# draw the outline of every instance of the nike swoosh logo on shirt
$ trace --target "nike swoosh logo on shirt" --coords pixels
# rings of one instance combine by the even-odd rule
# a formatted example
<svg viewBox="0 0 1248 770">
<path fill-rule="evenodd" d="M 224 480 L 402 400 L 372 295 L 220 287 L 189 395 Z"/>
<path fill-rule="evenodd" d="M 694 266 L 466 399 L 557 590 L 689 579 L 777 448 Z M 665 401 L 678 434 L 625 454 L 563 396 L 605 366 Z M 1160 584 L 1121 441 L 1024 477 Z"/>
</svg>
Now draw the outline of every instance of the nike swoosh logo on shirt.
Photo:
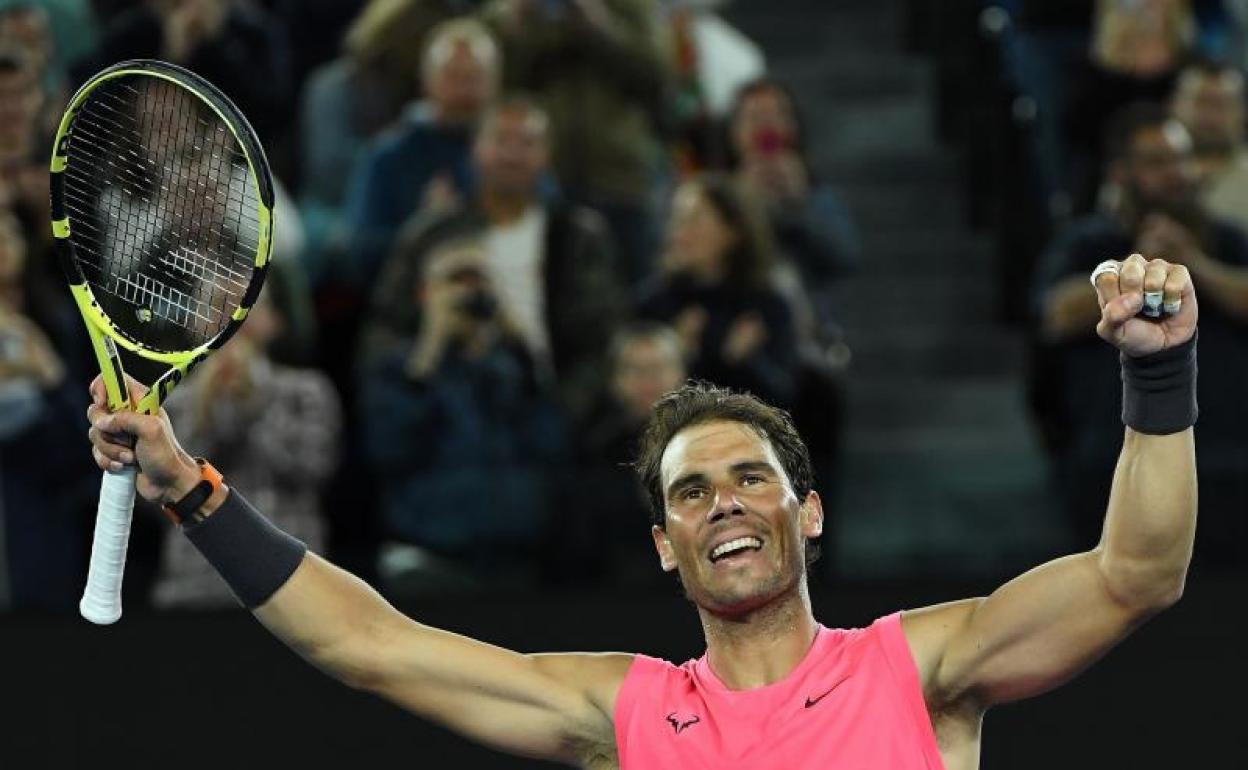
<svg viewBox="0 0 1248 770">
<path fill-rule="evenodd" d="M 813 698 L 807 696 L 804 707 L 808 709 L 816 705 L 831 693 L 841 686 L 846 681 L 850 678 L 848 676 L 843 679 L 821 694 Z"/>
</svg>

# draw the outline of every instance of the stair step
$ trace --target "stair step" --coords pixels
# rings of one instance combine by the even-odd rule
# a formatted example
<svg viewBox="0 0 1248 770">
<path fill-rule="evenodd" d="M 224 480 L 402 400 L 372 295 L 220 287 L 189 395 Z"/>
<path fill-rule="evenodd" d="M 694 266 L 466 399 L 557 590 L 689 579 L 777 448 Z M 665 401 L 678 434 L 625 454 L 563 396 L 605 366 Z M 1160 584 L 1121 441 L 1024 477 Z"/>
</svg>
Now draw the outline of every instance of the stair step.
<svg viewBox="0 0 1248 770">
<path fill-rule="evenodd" d="M 914 228 L 930 228 L 936 225 L 957 225 L 965 220 L 965 205 L 956 187 L 948 184 L 917 180 L 913 183 L 905 184 L 871 181 L 843 182 L 839 187 L 860 228 L 888 227 L 898 230 Z"/>
<path fill-rule="evenodd" d="M 929 441 L 947 442 L 957 445 L 972 446 L 1003 438 L 1013 443 L 1029 435 L 1030 427 L 1023 418 L 1025 407 L 1018 383 L 1006 378 L 980 377 L 973 378 L 943 379 L 935 377 L 856 377 L 849 391 L 850 430 L 864 433 L 860 438 L 874 446 L 889 446 L 885 441 L 896 439 L 901 445 L 928 446 Z M 907 430 L 912 431 L 912 436 L 898 435 Z M 958 435 L 940 436 L 941 431 Z"/>
<path fill-rule="evenodd" d="M 881 3 L 877 0 L 838 0 L 835 4 L 824 2 L 797 2 L 737 3 L 724 10 L 724 15 L 734 26 L 747 31 L 754 40 L 779 57 L 789 51 L 781 46 L 785 43 L 798 43 L 798 51 L 831 49 L 872 51 L 884 48 L 900 50 L 903 32 L 902 10 L 896 3 Z M 792 19 L 802 19 L 805 23 L 795 26 Z"/>
<path fill-rule="evenodd" d="M 897 268 L 922 275 L 945 274 L 954 271 L 965 279 L 978 280 L 983 275 L 974 275 L 969 271 L 996 271 L 996 255 L 990 243 L 981 236 L 948 226 L 911 227 L 878 225 L 864 228 L 860 232 L 865 258 L 859 276 L 862 280 L 874 280 L 878 274 L 897 276 Z"/>
<path fill-rule="evenodd" d="M 953 329 L 909 325 L 904 327 L 884 326 L 877 328 L 859 327 L 847 321 L 845 336 L 853 353 L 851 377 L 879 374 L 898 377 L 914 374 L 927 377 L 958 376 L 968 377 L 1016 375 L 1023 369 L 1024 355 L 1020 342 L 1009 331 L 981 323 Z"/>
<path fill-rule="evenodd" d="M 948 186 L 954 190 L 960 183 L 958 179 L 961 160 L 956 152 L 937 147 L 900 148 L 895 152 L 885 155 L 864 156 L 860 154 L 844 153 L 832 146 L 816 168 L 823 177 L 834 183 L 859 181 L 870 183 L 912 183 L 916 181 L 928 181 Z"/>
<path fill-rule="evenodd" d="M 1011 453 L 995 446 L 982 451 L 935 450 L 925 447 L 851 452 L 844 477 L 855 479 L 840 492 L 835 525 L 838 557 L 844 574 L 868 577 L 960 572 L 972 575 L 1016 569 L 1019 564 L 1033 563 L 1061 548 L 1068 535 L 1052 515 L 1052 501 L 1047 490 L 1047 469 L 1030 447 L 1024 446 Z"/>
<path fill-rule="evenodd" d="M 999 306 L 999 297 L 992 287 L 981 281 L 968 282 L 953 276 L 943 276 L 947 281 L 917 277 L 912 274 L 885 286 L 881 281 L 869 288 L 861 280 L 857 285 L 858 289 L 837 306 L 838 317 L 844 318 L 850 333 L 859 332 L 859 324 L 898 324 L 936 329 L 940 336 L 957 335 L 956 327 L 993 326 Z M 945 285 L 956 285 L 957 291 L 949 291 Z M 974 342 L 966 339 L 962 344 L 969 346 Z"/>
</svg>

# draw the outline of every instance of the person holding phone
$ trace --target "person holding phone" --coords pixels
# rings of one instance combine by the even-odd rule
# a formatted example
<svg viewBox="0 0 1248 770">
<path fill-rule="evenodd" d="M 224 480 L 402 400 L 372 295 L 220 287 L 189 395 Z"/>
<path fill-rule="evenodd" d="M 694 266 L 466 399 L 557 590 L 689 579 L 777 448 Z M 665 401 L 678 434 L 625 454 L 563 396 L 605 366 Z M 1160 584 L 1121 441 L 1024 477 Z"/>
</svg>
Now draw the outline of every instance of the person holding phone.
<svg viewBox="0 0 1248 770">
<path fill-rule="evenodd" d="M 471 574 L 474 582 L 528 567 L 551 500 L 547 469 L 556 467 L 564 453 L 564 427 L 550 390 L 540 378 L 531 356 L 501 302 L 488 270 L 488 251 L 483 239 L 473 227 L 458 230 L 425 253 L 416 279 L 405 286 L 421 313 L 415 335 L 397 341 L 366 368 L 360 386 L 365 454 L 379 481 L 384 527 L 389 539 L 421 548 L 444 561 L 452 573 Z"/>
<path fill-rule="evenodd" d="M 777 257 L 772 278 L 790 306 L 802 347 L 817 360 L 819 351 L 840 339 L 835 286 L 857 270 L 861 262 L 861 239 L 847 204 L 833 187 L 813 173 L 806 155 L 804 123 L 793 94 L 782 83 L 764 76 L 740 88 L 728 121 L 729 164 L 739 187 L 760 203 L 775 240 Z"/>
</svg>

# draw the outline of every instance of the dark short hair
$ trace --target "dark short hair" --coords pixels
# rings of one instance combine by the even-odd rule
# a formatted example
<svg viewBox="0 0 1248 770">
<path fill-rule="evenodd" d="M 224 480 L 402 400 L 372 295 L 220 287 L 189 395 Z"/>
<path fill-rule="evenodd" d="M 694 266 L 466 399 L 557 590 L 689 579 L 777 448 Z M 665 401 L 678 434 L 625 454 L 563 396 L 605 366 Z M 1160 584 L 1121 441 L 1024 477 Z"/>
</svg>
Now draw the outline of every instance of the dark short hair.
<svg viewBox="0 0 1248 770">
<path fill-rule="evenodd" d="M 649 320 L 641 320 L 627 323 L 618 329 L 612 336 L 608 351 L 608 360 L 613 368 L 618 367 L 625 350 L 630 345 L 639 341 L 655 341 L 670 344 L 683 362 L 680 337 L 670 325 L 661 322 Z"/>
<path fill-rule="evenodd" d="M 529 94 L 522 92 L 513 91 L 504 94 L 487 107 L 482 117 L 478 131 L 478 137 L 496 122 L 500 115 L 516 112 L 522 112 L 536 117 L 541 121 L 543 133 L 547 141 L 550 142 L 550 117 L 547 111 L 536 98 Z"/>
<path fill-rule="evenodd" d="M 660 469 L 663 453 L 672 439 L 685 428 L 716 421 L 729 421 L 746 425 L 768 442 L 776 453 L 798 500 L 805 500 L 814 485 L 813 468 L 809 452 L 787 412 L 767 404 L 749 393 L 740 393 L 702 381 L 691 380 L 680 388 L 665 395 L 656 403 L 642 436 L 635 468 L 650 498 L 652 523 L 661 528 L 666 527 L 666 508 Z"/>
<path fill-rule="evenodd" d="M 1134 141 L 1138 133 L 1146 129 L 1163 128 L 1174 120 L 1169 108 L 1164 104 L 1153 102 L 1136 102 L 1127 105 L 1114 114 L 1107 123 L 1103 140 L 1104 156 L 1107 162 L 1126 160 L 1132 151 Z"/>
</svg>

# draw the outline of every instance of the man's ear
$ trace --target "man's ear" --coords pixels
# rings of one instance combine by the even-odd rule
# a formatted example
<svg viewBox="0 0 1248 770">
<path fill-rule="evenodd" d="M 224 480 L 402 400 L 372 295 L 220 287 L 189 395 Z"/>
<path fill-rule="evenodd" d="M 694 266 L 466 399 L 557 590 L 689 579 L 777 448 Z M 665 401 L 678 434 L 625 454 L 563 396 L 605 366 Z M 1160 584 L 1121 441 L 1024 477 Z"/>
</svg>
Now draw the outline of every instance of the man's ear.
<svg viewBox="0 0 1248 770">
<path fill-rule="evenodd" d="M 799 508 L 799 525 L 803 536 L 808 540 L 819 537 L 823 533 L 824 515 L 821 499 L 818 493 L 812 490 L 801 504 Z"/>
<path fill-rule="evenodd" d="M 659 556 L 661 567 L 665 572 L 670 572 L 676 569 L 677 564 L 673 549 L 667 534 L 665 530 L 655 524 L 652 528 L 652 535 L 656 549 Z"/>
</svg>

